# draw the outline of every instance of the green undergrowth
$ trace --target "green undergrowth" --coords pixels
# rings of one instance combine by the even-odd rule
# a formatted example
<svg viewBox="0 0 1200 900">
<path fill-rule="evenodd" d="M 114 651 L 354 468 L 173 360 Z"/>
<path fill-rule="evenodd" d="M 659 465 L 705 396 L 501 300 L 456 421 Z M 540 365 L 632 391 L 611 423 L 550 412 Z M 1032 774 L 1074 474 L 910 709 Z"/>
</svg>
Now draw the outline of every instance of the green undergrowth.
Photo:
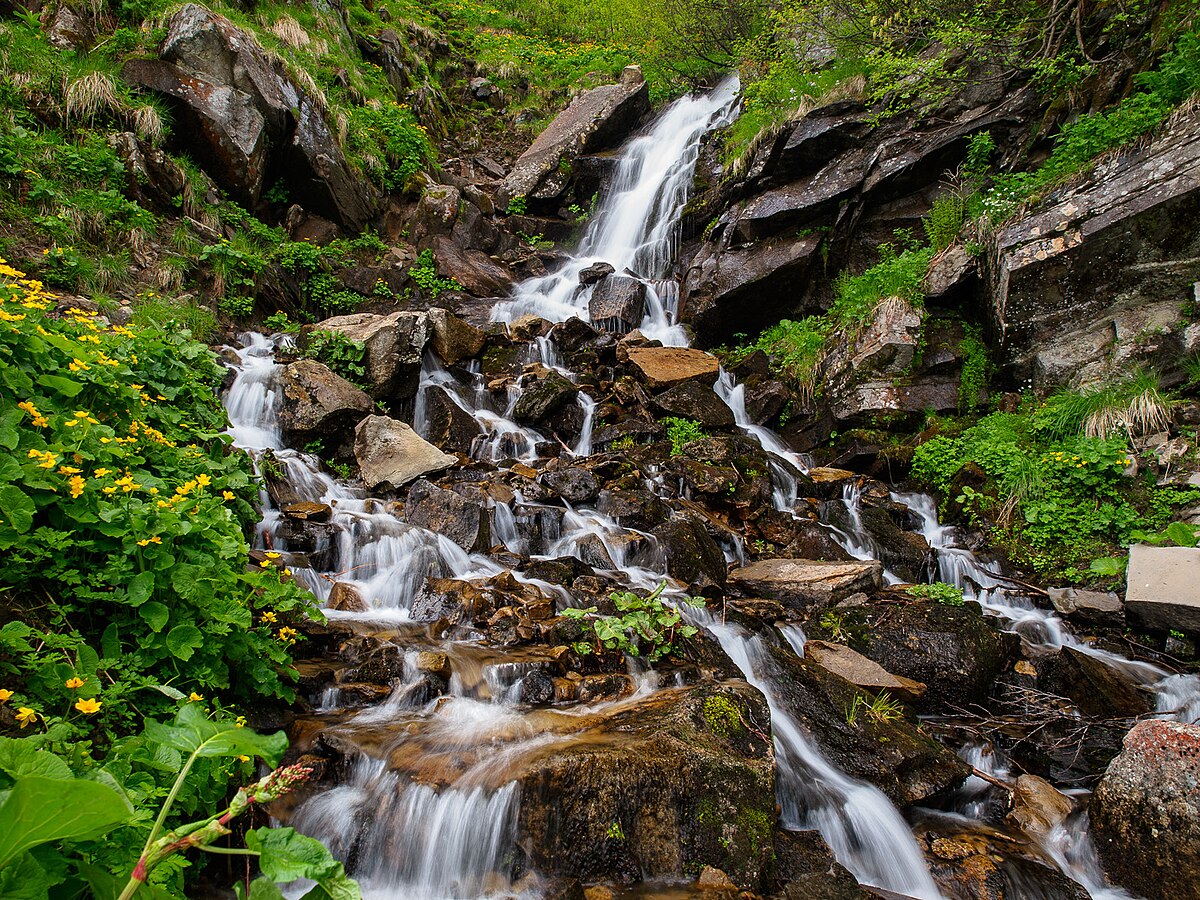
<svg viewBox="0 0 1200 900">
<path fill-rule="evenodd" d="M 156 811 L 183 768 L 185 754 L 153 735 L 156 725 L 189 706 L 205 721 L 235 730 L 259 706 L 293 700 L 291 653 L 301 619 L 316 614 L 313 597 L 293 584 L 277 553 L 251 566 L 245 534 L 257 520 L 257 482 L 247 457 L 231 449 L 217 392 L 223 373 L 209 350 L 175 327 L 108 327 L 79 310 L 55 314 L 55 299 L 41 283 L 0 262 L 0 616 L 0 803 L 15 803 L 36 785 L 12 786 L 31 774 L 56 782 L 39 788 L 42 807 L 20 815 L 23 826 L 53 816 L 55 801 L 78 807 L 100 788 L 116 797 L 123 814 L 95 834 L 41 828 L 39 839 L 14 849 L 10 818 L 0 854 L 0 894 L 11 897 L 14 883 L 38 896 L 37 885 L 55 885 L 56 895 L 114 897 L 138 858 Z M 181 782 L 168 825 L 223 806 L 232 787 L 251 779 L 253 752 L 199 758 Z M 185 856 L 173 856 L 154 871 L 151 884 L 165 895 L 184 897 Z"/>
</svg>

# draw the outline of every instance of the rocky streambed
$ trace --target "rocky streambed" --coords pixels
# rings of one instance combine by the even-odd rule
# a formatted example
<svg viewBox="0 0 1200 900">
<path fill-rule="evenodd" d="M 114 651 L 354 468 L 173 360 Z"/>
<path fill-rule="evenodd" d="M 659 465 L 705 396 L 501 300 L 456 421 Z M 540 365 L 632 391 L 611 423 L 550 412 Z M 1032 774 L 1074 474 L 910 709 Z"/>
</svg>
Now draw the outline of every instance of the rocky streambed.
<svg viewBox="0 0 1200 900">
<path fill-rule="evenodd" d="M 1076 636 L 1055 608 L 961 546 L 964 537 L 938 523 L 931 500 L 849 471 L 815 467 L 766 428 L 788 395 L 754 356 L 732 373 L 689 342 L 678 322 L 679 286 L 671 275 L 679 223 L 704 133 L 735 114 L 732 84 L 709 96 L 682 99 L 627 145 L 577 252 L 549 274 L 528 280 L 472 323 L 446 310 L 349 315 L 317 325 L 365 343 L 367 391 L 293 352 L 290 337 L 247 335 L 227 353 L 234 375 L 227 397 L 235 442 L 254 454 L 265 480 L 259 559 L 288 569 L 325 603 L 329 621 L 310 627 L 301 668 L 304 704 L 290 726 L 294 749 L 319 775 L 277 818 L 327 842 L 372 896 L 425 898 L 662 896 L 1063 898 L 1124 896 L 1104 875 L 1147 897 L 1197 897 L 1194 883 L 1165 888 L 1147 877 L 1149 857 L 1193 873 L 1200 816 L 1195 804 L 1195 729 L 1200 685 L 1158 660 L 1135 661 Z M 614 592 L 649 594 L 660 586 L 698 631 L 653 665 L 619 652 L 584 652 L 587 625 L 570 610 L 617 613 Z M 1068 617 L 1083 626 L 1119 625 L 1120 604 L 1075 596 Z M 957 586 L 967 601 L 910 588 L 931 581 Z"/>
</svg>

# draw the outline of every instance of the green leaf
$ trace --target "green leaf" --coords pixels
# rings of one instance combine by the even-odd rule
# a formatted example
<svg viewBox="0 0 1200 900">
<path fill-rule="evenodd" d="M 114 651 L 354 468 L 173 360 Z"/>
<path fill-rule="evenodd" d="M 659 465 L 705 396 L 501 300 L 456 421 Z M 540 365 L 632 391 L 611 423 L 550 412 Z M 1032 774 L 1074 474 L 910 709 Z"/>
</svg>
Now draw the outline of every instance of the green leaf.
<svg viewBox="0 0 1200 900">
<path fill-rule="evenodd" d="M 6 824 L 0 832 L 0 869 L 31 848 L 52 841 L 68 839 L 79 840 L 97 836 L 127 821 L 133 810 L 122 797 L 110 788 L 98 783 L 75 779 L 58 779 L 30 776 L 17 779 L 12 788 L 0 794 L 0 821 Z"/>
<path fill-rule="evenodd" d="M 301 878 L 307 878 L 318 881 L 336 874 L 342 866 L 319 841 L 297 832 L 291 827 L 252 829 L 246 833 L 245 840 L 247 848 L 260 854 L 258 862 L 264 874 L 275 881 L 285 883 Z"/>
<path fill-rule="evenodd" d="M 260 877 L 251 882 L 248 896 L 245 892 L 241 883 L 235 885 L 238 898 L 248 898 L 248 900 L 284 900 L 284 895 L 278 886 L 268 878 Z"/>
<path fill-rule="evenodd" d="M 25 852 L 13 865 L 0 869 L 0 896 L 8 900 L 45 900 L 49 895 L 50 881 L 45 872 L 31 854 Z"/>
<path fill-rule="evenodd" d="M 37 383 L 62 395 L 67 398 L 72 398 L 78 395 L 83 389 L 83 383 L 67 377 L 49 374 L 44 374 L 37 377 Z"/>
<path fill-rule="evenodd" d="M 36 506 L 31 498 L 18 488 L 12 485 L 2 485 L 0 489 L 0 522 L 6 519 L 13 529 L 19 533 L 26 533 L 31 526 L 36 510 Z"/>
<path fill-rule="evenodd" d="M 152 572 L 141 572 L 130 581 L 126 589 L 130 605 L 137 607 L 149 599 L 152 593 L 155 580 Z"/>
<path fill-rule="evenodd" d="M 73 776 L 69 765 L 61 758 L 47 750 L 34 748 L 28 741 L 0 737 L 0 769 L 15 779 L 28 776 L 70 780 Z"/>
<path fill-rule="evenodd" d="M 138 611 L 142 619 L 148 624 L 152 631 L 159 632 L 166 626 L 169 618 L 169 610 L 165 605 L 157 601 L 151 601 L 141 606 Z"/>
<path fill-rule="evenodd" d="M 188 703 L 182 707 L 171 724 L 154 721 L 146 721 L 146 737 L 153 742 L 189 754 L 194 752 L 200 757 L 251 755 L 260 756 L 271 765 L 275 765 L 288 747 L 287 737 L 282 731 L 264 736 L 248 728 L 240 728 L 226 722 L 215 722 L 208 719 L 200 703 Z"/>
<path fill-rule="evenodd" d="M 339 872 L 334 876 L 324 879 L 303 895 L 301 900 L 361 900 L 362 896 L 359 886 L 355 881 L 347 877 L 342 869 L 342 864 L 338 863 Z"/>
<path fill-rule="evenodd" d="M 17 448 L 20 433 L 17 424 L 23 416 L 19 409 L 13 408 L 0 417 L 0 447 L 10 450 Z M 6 475 L 10 470 L 6 467 L 0 476 Z M 11 475 L 4 480 L 14 480 Z M 9 460 L 10 464 L 16 461 Z"/>
<path fill-rule="evenodd" d="M 186 699 L 188 695 L 177 689 L 168 685 L 157 684 L 152 687 L 163 694 L 177 701 Z"/>
<path fill-rule="evenodd" d="M 186 661 L 193 656 L 195 649 L 203 646 L 204 640 L 203 635 L 196 626 L 189 624 L 176 625 L 168 634 L 166 640 L 169 651 L 177 658 Z"/>
</svg>

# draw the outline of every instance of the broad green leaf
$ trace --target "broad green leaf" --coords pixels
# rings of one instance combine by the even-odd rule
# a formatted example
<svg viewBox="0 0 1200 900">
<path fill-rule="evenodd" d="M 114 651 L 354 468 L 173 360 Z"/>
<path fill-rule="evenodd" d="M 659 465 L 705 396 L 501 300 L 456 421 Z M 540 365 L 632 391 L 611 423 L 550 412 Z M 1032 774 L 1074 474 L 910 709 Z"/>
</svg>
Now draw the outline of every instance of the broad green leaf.
<svg viewBox="0 0 1200 900">
<path fill-rule="evenodd" d="M 10 410 L 0 417 L 0 447 L 10 450 L 15 449 L 18 445 L 20 433 L 17 424 L 22 417 L 21 411 L 15 408 Z M 0 468 L 0 477 L 4 480 L 15 480 L 11 473 L 11 469 L 15 467 L 15 461 L 8 459 L 9 466 Z"/>
<path fill-rule="evenodd" d="M 208 719 L 200 703 L 188 703 L 182 707 L 171 724 L 152 721 L 146 721 L 146 735 L 151 741 L 188 754 L 195 752 L 201 757 L 232 756 L 245 755 L 260 756 L 271 765 L 276 764 L 289 745 L 284 732 L 263 735 L 244 727 L 240 728 L 225 722 L 218 723 Z"/>
<path fill-rule="evenodd" d="M 96 836 L 128 820 L 133 812 L 124 799 L 109 787 L 93 782 L 76 779 L 54 779 L 32 776 L 19 778 L 10 790 L 0 793 L 0 821 L 6 824 L 0 832 L 0 869 L 30 848 L 51 841 L 67 839 L 78 840 Z"/>
<path fill-rule="evenodd" d="M 49 751 L 35 748 L 27 741 L 0 737 L 0 769 L 15 779 L 28 776 L 37 776 L 46 778 L 70 780 L 74 777 L 67 762 Z"/>
<path fill-rule="evenodd" d="M 130 606 L 139 606 L 149 599 L 152 593 L 155 579 L 152 572 L 142 572 L 132 578 L 126 588 Z"/>
<path fill-rule="evenodd" d="M 284 900 L 284 895 L 278 886 L 270 879 L 260 876 L 250 883 L 249 893 L 247 895 L 242 884 L 238 883 L 235 887 L 237 895 L 240 900 L 274 900 Z"/>
<path fill-rule="evenodd" d="M 176 658 L 186 661 L 192 657 L 196 649 L 204 645 L 204 636 L 196 626 L 189 624 L 180 624 L 171 629 L 167 636 L 167 647 Z"/>
<path fill-rule="evenodd" d="M 141 606 L 138 611 L 143 620 L 148 624 L 152 631 L 159 632 L 165 627 L 169 618 L 169 609 L 163 604 L 156 601 L 150 601 Z"/>
<path fill-rule="evenodd" d="M 46 900 L 49 895 L 50 881 L 45 872 L 31 854 L 25 853 L 11 865 L 0 869 L 0 896 L 8 900 Z"/>
<path fill-rule="evenodd" d="M 18 488 L 12 485 L 0 485 L 0 522 L 6 521 L 17 533 L 24 533 L 29 530 L 36 512 L 36 506 L 31 498 Z"/>
<path fill-rule="evenodd" d="M 317 840 L 297 832 L 292 827 L 278 828 L 260 828 L 247 831 L 245 839 L 247 848 L 260 854 L 258 862 L 264 874 L 277 882 L 289 882 L 302 877 L 318 881 L 335 875 L 342 865 L 332 857 L 327 848 Z"/>
<path fill-rule="evenodd" d="M 342 864 L 338 863 L 339 872 L 332 876 L 324 879 L 303 895 L 302 900 L 361 900 L 362 896 L 358 883 L 345 875 Z"/>
<path fill-rule="evenodd" d="M 44 374 L 37 377 L 37 383 L 68 398 L 73 398 L 81 392 L 84 386 L 81 382 L 66 377 L 49 374 Z"/>
</svg>

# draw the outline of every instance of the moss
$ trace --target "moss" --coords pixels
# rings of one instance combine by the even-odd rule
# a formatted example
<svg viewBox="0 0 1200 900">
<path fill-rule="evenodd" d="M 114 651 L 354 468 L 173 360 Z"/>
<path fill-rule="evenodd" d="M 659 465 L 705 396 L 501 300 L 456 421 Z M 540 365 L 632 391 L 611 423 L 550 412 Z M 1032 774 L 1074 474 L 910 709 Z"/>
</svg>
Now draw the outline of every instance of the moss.
<svg viewBox="0 0 1200 900">
<path fill-rule="evenodd" d="M 773 825 L 771 817 L 764 810 L 753 808 L 743 808 L 739 812 L 735 821 L 739 832 L 749 845 L 749 851 L 751 855 L 757 855 L 762 848 L 771 844 L 773 836 Z"/>
<path fill-rule="evenodd" d="M 745 733 L 745 727 L 742 721 L 741 711 L 737 705 L 726 696 L 718 694 L 707 698 L 703 703 L 702 714 L 710 732 L 722 738 L 738 737 Z"/>
</svg>

